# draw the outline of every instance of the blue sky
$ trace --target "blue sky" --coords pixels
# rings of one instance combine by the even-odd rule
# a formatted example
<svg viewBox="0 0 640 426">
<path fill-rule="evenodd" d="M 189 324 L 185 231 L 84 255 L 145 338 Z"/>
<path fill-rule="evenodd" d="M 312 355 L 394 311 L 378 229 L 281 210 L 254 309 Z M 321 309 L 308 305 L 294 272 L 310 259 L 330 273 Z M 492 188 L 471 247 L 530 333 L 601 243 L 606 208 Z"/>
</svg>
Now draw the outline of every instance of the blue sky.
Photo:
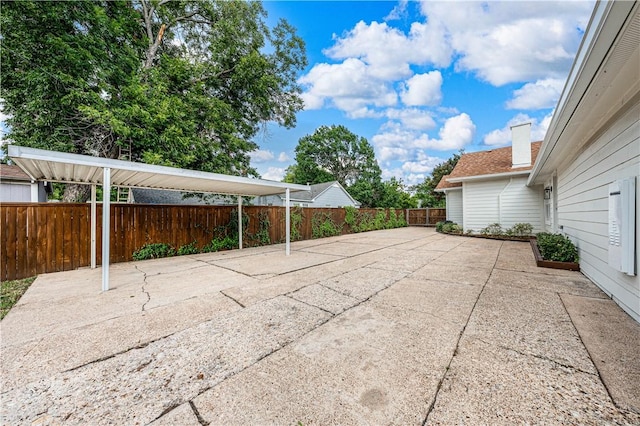
<svg viewBox="0 0 640 426">
<path fill-rule="evenodd" d="M 299 113 L 297 127 L 289 130 L 273 126 L 257 138 L 260 150 L 252 154 L 252 163 L 265 179 L 281 180 L 287 166 L 293 163 L 298 140 L 322 125 L 343 124 L 353 132 L 366 138 L 373 145 L 385 179 L 395 176 L 410 185 L 422 182 L 435 166 L 463 148 L 467 153 L 510 144 L 510 125 L 532 122 L 532 140 L 542 140 L 594 6 L 594 1 L 511 1 L 507 2 L 443 1 L 265 1 L 271 24 L 282 18 L 287 19 L 305 41 L 309 65 L 298 77 L 304 90 L 305 110 Z"/>
</svg>

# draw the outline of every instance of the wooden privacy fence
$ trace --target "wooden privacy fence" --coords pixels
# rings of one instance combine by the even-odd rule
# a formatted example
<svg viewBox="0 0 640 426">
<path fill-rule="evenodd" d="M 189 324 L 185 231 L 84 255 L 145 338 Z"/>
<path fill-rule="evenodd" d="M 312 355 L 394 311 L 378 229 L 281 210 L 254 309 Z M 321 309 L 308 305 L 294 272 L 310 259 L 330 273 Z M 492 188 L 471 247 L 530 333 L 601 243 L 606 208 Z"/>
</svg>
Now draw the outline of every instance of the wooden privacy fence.
<svg viewBox="0 0 640 426">
<path fill-rule="evenodd" d="M 0 280 L 18 279 L 44 273 L 72 270 L 91 265 L 91 221 L 89 204 L 49 203 L 1 203 L 0 208 Z M 114 263 L 132 260 L 132 254 L 148 243 L 167 243 L 177 248 L 194 242 L 200 250 L 214 238 L 222 237 L 229 229 L 229 223 L 237 220 L 237 206 L 190 206 L 127 204 L 111 204 L 110 262 Z M 244 206 L 244 246 L 264 244 L 268 232 L 268 243 L 285 242 L 285 207 Z M 296 207 L 291 209 L 293 234 L 292 239 L 310 239 L 314 237 L 313 217 L 329 218 L 337 227 L 340 233 L 349 233 L 353 231 L 345 224 L 347 210 L 340 208 L 304 208 Z M 100 205 L 97 214 L 96 248 L 98 266 L 102 261 L 102 210 Z M 358 209 L 359 214 L 368 214 L 371 218 L 379 214 L 380 209 Z M 396 210 L 397 217 L 406 217 L 406 210 Z M 387 209 L 385 217 L 390 217 Z"/>
<path fill-rule="evenodd" d="M 418 209 L 407 209 L 407 224 L 410 226 L 434 226 L 438 222 L 446 220 L 446 208 L 422 208 Z"/>
</svg>

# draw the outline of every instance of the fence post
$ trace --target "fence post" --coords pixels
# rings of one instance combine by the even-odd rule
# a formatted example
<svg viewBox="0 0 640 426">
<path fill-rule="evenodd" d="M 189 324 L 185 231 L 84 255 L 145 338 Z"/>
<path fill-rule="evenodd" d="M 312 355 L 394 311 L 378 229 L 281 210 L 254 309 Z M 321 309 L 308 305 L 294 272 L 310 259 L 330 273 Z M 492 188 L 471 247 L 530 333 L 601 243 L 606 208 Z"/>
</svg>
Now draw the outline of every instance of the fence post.
<svg viewBox="0 0 640 426">
<path fill-rule="evenodd" d="M 427 206 L 426 210 L 425 225 L 428 226 L 429 224 L 429 217 L 430 217 L 429 213 L 429 209 Z"/>
</svg>

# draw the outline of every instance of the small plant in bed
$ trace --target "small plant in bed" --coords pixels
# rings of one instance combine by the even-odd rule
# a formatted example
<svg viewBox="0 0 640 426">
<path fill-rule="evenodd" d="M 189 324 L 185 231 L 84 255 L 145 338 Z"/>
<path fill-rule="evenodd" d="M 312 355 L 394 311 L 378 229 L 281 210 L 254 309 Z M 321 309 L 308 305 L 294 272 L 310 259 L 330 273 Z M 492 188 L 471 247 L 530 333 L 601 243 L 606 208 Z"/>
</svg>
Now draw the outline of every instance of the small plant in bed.
<svg viewBox="0 0 640 426">
<path fill-rule="evenodd" d="M 164 243 L 154 243 L 150 244 L 147 244 L 140 249 L 134 252 L 132 256 L 135 261 L 151 259 L 168 257 L 176 255 L 176 251 L 173 247 L 168 244 Z"/>
<path fill-rule="evenodd" d="M 578 252 L 576 247 L 572 241 L 565 235 L 548 233 L 537 233 L 537 244 L 543 259 L 548 260 L 564 262 L 578 262 Z"/>
</svg>

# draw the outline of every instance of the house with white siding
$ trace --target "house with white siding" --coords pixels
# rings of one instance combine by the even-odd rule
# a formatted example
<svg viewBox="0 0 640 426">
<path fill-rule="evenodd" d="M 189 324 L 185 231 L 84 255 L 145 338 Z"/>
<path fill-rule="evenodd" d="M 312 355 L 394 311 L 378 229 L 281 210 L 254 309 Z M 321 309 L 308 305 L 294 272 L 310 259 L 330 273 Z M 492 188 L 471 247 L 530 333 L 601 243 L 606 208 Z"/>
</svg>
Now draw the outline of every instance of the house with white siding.
<svg viewBox="0 0 640 426">
<path fill-rule="evenodd" d="M 0 202 L 47 202 L 48 197 L 47 193 L 52 189 L 49 183 L 35 181 L 17 166 L 13 165 L 0 164 Z"/>
<path fill-rule="evenodd" d="M 290 193 L 290 202 L 292 206 L 309 207 L 319 207 L 323 208 L 332 207 L 340 207 L 351 206 L 359 208 L 361 203 L 354 199 L 339 182 L 335 181 L 310 185 L 308 191 L 294 191 Z M 286 201 L 284 192 L 283 194 L 257 197 L 253 199 L 253 205 L 263 205 L 284 206 Z"/>
<path fill-rule="evenodd" d="M 467 231 L 477 232 L 491 224 L 498 223 L 505 229 L 509 228 L 518 223 L 530 223 L 536 233 L 544 230 L 543 211 L 543 186 L 526 184 L 537 156 L 541 142 L 530 143 L 530 123 L 512 127 L 512 146 L 485 151 L 463 154 L 450 174 L 442 178 L 435 191 L 446 193 L 447 219 L 459 224 Z"/>
<path fill-rule="evenodd" d="M 530 188 L 544 187 L 544 229 L 549 232 L 559 232 L 568 236 L 578 247 L 581 271 L 622 307 L 631 316 L 640 323 L 640 279 L 637 274 L 638 260 L 640 209 L 636 207 L 640 196 L 640 90 L 640 2 L 614 1 L 597 3 L 534 166 L 526 181 Z"/>
</svg>

